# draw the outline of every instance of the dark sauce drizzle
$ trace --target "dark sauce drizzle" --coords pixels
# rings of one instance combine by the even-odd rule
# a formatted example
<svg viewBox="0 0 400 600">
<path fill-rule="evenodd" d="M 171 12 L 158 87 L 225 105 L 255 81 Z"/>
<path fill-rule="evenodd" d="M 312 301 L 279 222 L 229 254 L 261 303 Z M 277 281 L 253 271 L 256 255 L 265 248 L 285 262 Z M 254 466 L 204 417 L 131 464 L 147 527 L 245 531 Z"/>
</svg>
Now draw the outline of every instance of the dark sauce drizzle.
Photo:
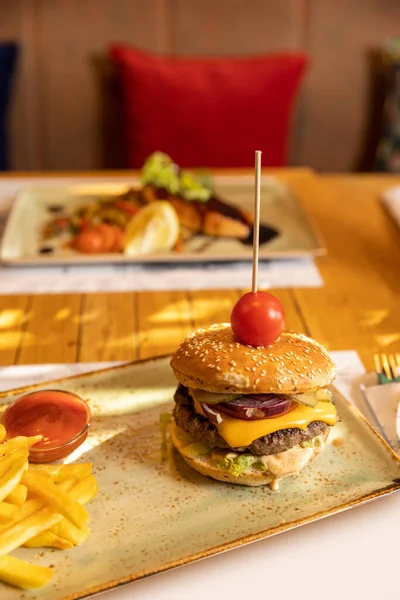
<svg viewBox="0 0 400 600">
<path fill-rule="evenodd" d="M 248 220 L 246 218 L 236 206 L 227 203 L 214 195 L 206 202 L 195 202 L 203 215 L 208 211 L 214 211 L 234 220 L 247 224 L 248 224 Z M 279 235 L 280 231 L 274 227 L 266 224 L 260 224 L 259 239 L 259 245 L 265 244 L 271 241 Z M 251 246 L 253 243 L 253 237 L 254 231 L 252 226 L 248 237 L 238 241 L 247 246 Z M 168 196 L 168 192 L 163 188 L 155 188 L 155 192 L 158 199 L 166 199 Z"/>
</svg>

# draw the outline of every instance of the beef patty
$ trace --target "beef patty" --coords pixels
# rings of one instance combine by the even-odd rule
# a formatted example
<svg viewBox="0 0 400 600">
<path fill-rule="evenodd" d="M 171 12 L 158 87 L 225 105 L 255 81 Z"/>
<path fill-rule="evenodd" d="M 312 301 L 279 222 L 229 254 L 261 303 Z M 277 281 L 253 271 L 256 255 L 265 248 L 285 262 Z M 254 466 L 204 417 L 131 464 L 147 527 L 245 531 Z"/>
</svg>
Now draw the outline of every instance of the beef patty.
<svg viewBox="0 0 400 600">
<path fill-rule="evenodd" d="M 215 425 L 206 418 L 195 411 L 192 398 L 189 393 L 187 388 L 180 384 L 177 389 L 174 396 L 175 401 L 174 416 L 177 425 L 198 441 L 211 448 L 230 448 L 229 444 L 220 435 Z M 327 430 L 329 426 L 325 423 L 320 421 L 316 421 L 309 424 L 305 430 L 294 428 L 280 430 L 254 440 L 250 445 L 245 447 L 235 448 L 235 451 L 244 452 L 250 452 L 257 455 L 268 455 L 283 452 L 301 443 L 309 441 Z"/>
</svg>

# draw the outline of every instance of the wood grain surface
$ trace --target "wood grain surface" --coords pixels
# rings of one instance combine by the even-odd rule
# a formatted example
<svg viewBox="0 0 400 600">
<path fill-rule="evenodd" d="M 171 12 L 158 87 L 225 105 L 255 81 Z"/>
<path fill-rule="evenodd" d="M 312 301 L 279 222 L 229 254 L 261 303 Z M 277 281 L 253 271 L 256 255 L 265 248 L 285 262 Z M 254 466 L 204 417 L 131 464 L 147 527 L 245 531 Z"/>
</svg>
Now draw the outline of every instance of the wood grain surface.
<svg viewBox="0 0 400 600">
<path fill-rule="evenodd" d="M 316 260 L 325 283 L 323 287 L 272 290 L 285 305 L 287 327 L 312 335 L 331 350 L 356 349 L 367 368 L 373 368 L 372 356 L 375 351 L 400 352 L 399 268 L 400 262 L 400 232 L 380 205 L 379 194 L 388 187 L 400 183 L 400 178 L 381 175 L 327 175 L 316 177 L 307 170 L 287 170 L 278 175 L 293 184 L 305 207 L 325 239 L 328 251 L 327 256 Z M 234 302 L 245 290 L 168 291 L 125 293 L 73 294 L 0 296 L 0 365 L 126 360 L 131 360 L 173 352 L 181 340 L 190 330 L 218 321 L 228 321 Z M 249 265 L 249 287 L 251 278 Z"/>
</svg>

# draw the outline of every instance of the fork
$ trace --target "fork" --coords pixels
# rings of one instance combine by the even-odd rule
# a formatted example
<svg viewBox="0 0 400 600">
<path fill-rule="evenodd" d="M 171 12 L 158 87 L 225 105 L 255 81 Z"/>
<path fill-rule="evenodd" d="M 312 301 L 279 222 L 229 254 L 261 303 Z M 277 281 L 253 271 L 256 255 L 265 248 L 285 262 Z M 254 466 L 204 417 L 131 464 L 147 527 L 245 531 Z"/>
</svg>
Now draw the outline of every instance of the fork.
<svg viewBox="0 0 400 600">
<path fill-rule="evenodd" d="M 375 368 L 378 378 L 378 384 L 384 384 L 394 382 L 400 382 L 400 353 L 391 354 L 379 353 L 375 353 L 373 357 L 374 361 Z"/>
</svg>

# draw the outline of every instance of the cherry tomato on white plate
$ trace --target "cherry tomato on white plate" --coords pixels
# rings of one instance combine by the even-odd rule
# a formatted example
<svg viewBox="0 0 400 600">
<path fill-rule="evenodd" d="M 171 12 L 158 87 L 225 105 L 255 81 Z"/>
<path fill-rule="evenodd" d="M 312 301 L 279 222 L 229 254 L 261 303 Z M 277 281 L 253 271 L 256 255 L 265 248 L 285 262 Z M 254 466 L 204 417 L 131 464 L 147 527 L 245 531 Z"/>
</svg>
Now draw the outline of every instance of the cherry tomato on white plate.
<svg viewBox="0 0 400 600">
<path fill-rule="evenodd" d="M 71 245 L 79 252 L 92 254 L 104 252 L 104 238 L 103 233 L 96 228 L 92 227 L 87 227 L 76 235 Z"/>
</svg>

